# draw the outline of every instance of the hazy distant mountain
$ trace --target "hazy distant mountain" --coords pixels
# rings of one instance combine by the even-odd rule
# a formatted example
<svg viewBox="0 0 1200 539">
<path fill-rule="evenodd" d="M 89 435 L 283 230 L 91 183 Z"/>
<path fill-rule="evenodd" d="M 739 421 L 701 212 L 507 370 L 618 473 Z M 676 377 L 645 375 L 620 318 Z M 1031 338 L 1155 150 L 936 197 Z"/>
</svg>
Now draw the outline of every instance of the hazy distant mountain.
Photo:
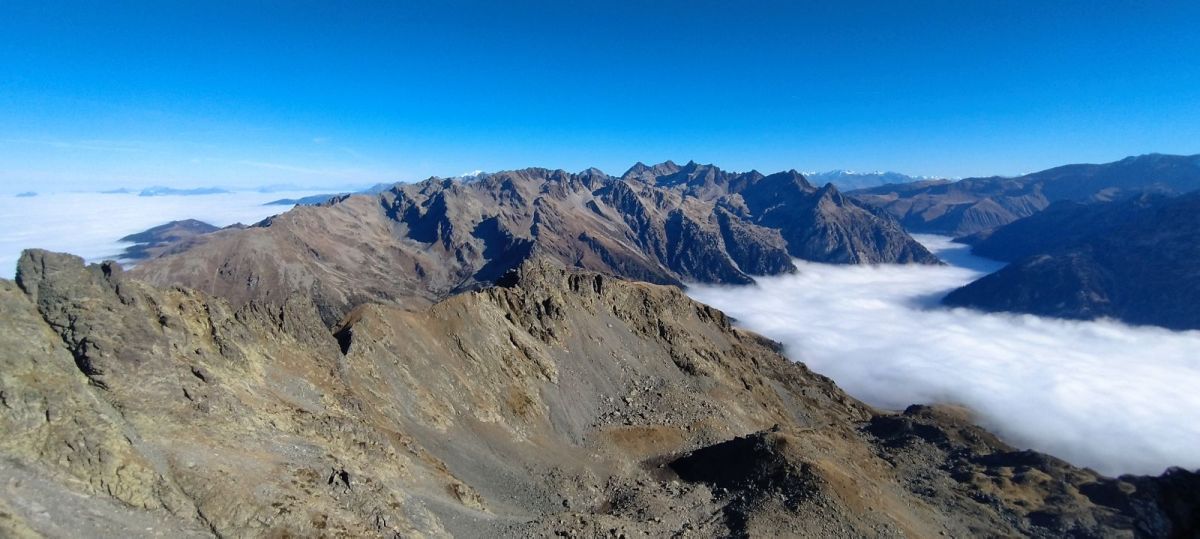
<svg viewBox="0 0 1200 539">
<path fill-rule="evenodd" d="M 197 237 L 214 232 L 221 229 L 210 224 L 193 219 L 174 221 L 148 229 L 142 232 L 121 237 L 120 242 L 134 243 L 123 251 L 121 259 L 131 261 L 152 258 L 174 250 L 182 249 L 185 243 Z"/>
<path fill-rule="evenodd" d="M 305 205 L 321 205 L 335 198 L 347 195 L 351 193 L 341 193 L 339 194 L 322 194 L 307 196 L 299 198 L 287 198 L 275 200 L 265 203 L 264 206 L 278 205 L 282 206 Z"/>
<path fill-rule="evenodd" d="M 844 170 L 834 170 L 823 172 L 808 172 L 804 174 L 814 185 L 823 185 L 827 183 L 831 183 L 844 191 L 856 190 L 890 184 L 902 184 L 934 179 L 930 177 L 920 176 L 911 176 L 900 173 L 887 171 L 859 172 Z"/>
<path fill-rule="evenodd" d="M 25 191 L 27 192 L 22 192 L 15 195 L 16 197 L 21 198 L 29 198 L 38 196 L 38 192 L 29 191 Z"/>
<path fill-rule="evenodd" d="M 895 216 L 908 230 L 955 235 L 967 235 L 1012 222 L 1046 208 L 1052 201 L 1065 200 L 1082 202 L 1112 200 L 1147 192 L 1181 193 L 1200 189 L 1200 155 L 1187 156 L 1148 154 L 1105 164 L 1068 165 L 1013 178 L 1000 177 L 972 178 L 954 182 L 930 181 L 877 187 L 854 191 L 850 195 L 865 203 L 881 209 Z"/>
<path fill-rule="evenodd" d="M 292 199 L 279 199 L 265 203 L 264 205 L 281 205 L 285 206 L 302 205 L 319 205 L 324 204 L 336 198 L 346 196 L 352 194 L 377 194 L 391 188 L 394 184 L 378 183 L 368 188 L 351 193 L 321 194 Z"/>
<path fill-rule="evenodd" d="M 139 192 L 139 196 L 147 197 L 158 196 L 199 196 L 230 193 L 230 191 L 216 187 L 188 188 L 184 189 L 161 186 L 154 186 L 143 189 Z"/>
<path fill-rule="evenodd" d="M 431 179 L 417 183 L 395 185 L 379 194 L 339 197 L 320 207 L 300 207 L 243 232 L 211 234 L 186 252 L 150 261 L 134 270 L 150 282 L 186 284 L 242 301 L 304 289 L 318 302 L 326 319 L 337 321 L 352 306 L 369 297 L 420 306 L 453 293 L 491 283 L 509 269 L 538 254 L 568 265 L 654 283 L 750 283 L 753 276 L 793 272 L 792 257 L 832 263 L 937 262 L 936 258 L 904 232 L 894 220 L 874 214 L 841 195 L 834 186 L 816 188 L 795 171 L 772 174 L 726 172 L 712 165 L 664 163 L 651 167 L 639 163 L 618 179 L 593 168 L 576 174 L 536 168 L 479 175 L 469 179 Z"/>
<path fill-rule="evenodd" d="M 210 224 L 193 219 L 174 221 L 148 229 L 142 232 L 128 235 L 120 239 L 121 242 L 140 243 L 158 243 L 175 241 L 216 231 L 220 229 Z"/>
<path fill-rule="evenodd" d="M 1107 203 L 1082 204 L 1070 202 L 1055 203 L 1042 212 L 987 233 L 965 239 L 974 243 L 975 253 L 1014 263 L 947 295 L 945 304 L 997 311 L 1012 311 L 1070 318 L 1114 317 L 1134 324 L 1151 324 L 1177 329 L 1200 329 L 1200 226 L 1200 191 L 1176 197 L 1155 193 Z"/>
</svg>

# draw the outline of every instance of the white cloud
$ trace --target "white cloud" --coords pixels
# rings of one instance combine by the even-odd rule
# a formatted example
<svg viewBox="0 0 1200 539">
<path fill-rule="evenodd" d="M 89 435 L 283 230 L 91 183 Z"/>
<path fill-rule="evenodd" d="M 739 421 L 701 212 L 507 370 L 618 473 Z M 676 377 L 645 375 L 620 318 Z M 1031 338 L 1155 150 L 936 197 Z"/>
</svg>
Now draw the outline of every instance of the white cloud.
<svg viewBox="0 0 1200 539">
<path fill-rule="evenodd" d="M 77 254 L 92 262 L 114 257 L 127 246 L 116 241 L 120 237 L 174 220 L 193 218 L 221 227 L 239 222 L 250 224 L 287 210 L 287 206 L 263 206 L 266 202 L 282 198 L 294 198 L 316 193 L 306 191 L 298 193 L 277 192 L 273 193 L 243 192 L 217 195 L 141 197 L 130 194 L 63 193 L 24 198 L 0 195 L 0 277 L 12 278 L 21 250 L 28 248 L 40 248 Z"/>
<path fill-rule="evenodd" d="M 1200 331 L 1176 332 L 1150 327 L 1132 327 L 1111 321 L 1082 322 L 942 308 L 936 303 L 944 293 L 981 275 L 980 271 L 959 267 L 895 266 L 834 266 L 800 262 L 798 275 L 763 278 L 753 287 L 691 287 L 689 294 L 730 314 L 742 325 L 784 343 L 788 356 L 831 378 L 856 397 L 885 408 L 900 409 L 911 403 L 960 403 L 977 411 L 979 421 L 1017 446 L 1040 450 L 1105 473 L 1160 473 L 1168 466 L 1200 468 Z M 993 267 L 940 237 L 920 237 L 945 259 Z"/>
</svg>

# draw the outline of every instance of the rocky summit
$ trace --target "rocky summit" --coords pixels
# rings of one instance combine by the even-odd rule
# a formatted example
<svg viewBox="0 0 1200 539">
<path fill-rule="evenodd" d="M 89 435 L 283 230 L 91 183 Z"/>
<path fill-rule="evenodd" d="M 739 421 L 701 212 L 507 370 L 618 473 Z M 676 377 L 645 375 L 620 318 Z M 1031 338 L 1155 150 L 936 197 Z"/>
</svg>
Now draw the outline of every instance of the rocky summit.
<svg viewBox="0 0 1200 539">
<path fill-rule="evenodd" d="M 727 172 L 711 165 L 665 163 L 654 166 L 636 165 L 618 179 L 593 169 L 577 173 L 535 168 L 456 179 L 433 178 L 419 183 L 396 185 L 377 194 L 338 197 L 319 207 L 300 207 L 248 229 L 212 232 L 133 269 L 138 278 L 157 285 L 184 285 L 221 297 L 239 306 L 253 299 L 278 303 L 294 293 L 313 297 L 326 324 L 334 325 L 355 306 L 372 300 L 418 309 L 462 291 L 484 287 L 536 254 L 564 265 L 662 285 L 686 282 L 748 284 L 754 275 L 773 275 L 795 271 L 791 257 L 830 263 L 938 263 L 937 259 L 901 229 L 893 218 L 873 212 L 842 196 L 834 186 L 814 187 L 795 171 L 769 175 Z"/>
<path fill-rule="evenodd" d="M 329 330 L 312 295 L 296 292 L 275 302 L 256 297 L 237 303 L 195 289 L 155 286 L 127 274 L 115 263 L 87 266 L 75 256 L 28 250 L 21 259 L 17 281 L 0 281 L 0 431 L 0 535 L 7 537 L 290 537 L 769 536 L 826 537 L 1032 536 L 1037 537 L 1188 537 L 1200 530 L 1200 475 L 1176 469 L 1160 477 L 1106 478 L 1046 455 L 1013 449 L 972 423 L 962 409 L 915 407 L 896 414 L 871 408 L 847 395 L 829 380 L 781 356 L 778 344 L 733 327 L 721 312 L 688 299 L 677 287 L 627 281 L 565 267 L 552 256 L 531 257 L 485 286 L 415 309 L 365 301 Z"/>
</svg>

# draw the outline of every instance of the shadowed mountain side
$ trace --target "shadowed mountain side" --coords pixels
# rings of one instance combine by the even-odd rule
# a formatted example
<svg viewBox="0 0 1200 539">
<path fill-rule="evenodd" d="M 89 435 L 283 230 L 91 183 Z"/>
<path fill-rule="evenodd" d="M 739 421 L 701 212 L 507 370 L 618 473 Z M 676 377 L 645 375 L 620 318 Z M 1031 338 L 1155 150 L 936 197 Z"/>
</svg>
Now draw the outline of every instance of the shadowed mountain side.
<svg viewBox="0 0 1200 539">
<path fill-rule="evenodd" d="M 483 175 L 468 180 L 436 178 L 413 184 L 398 184 L 378 195 L 339 197 L 318 207 L 299 207 L 245 231 L 214 233 L 180 253 L 150 261 L 133 270 L 140 278 L 161 285 L 182 284 L 241 303 L 254 299 L 280 300 L 294 292 L 313 296 L 326 323 L 335 324 L 354 306 L 372 300 L 418 308 L 456 292 L 481 287 L 536 253 L 566 265 L 654 283 L 678 284 L 682 281 L 740 284 L 753 282 L 752 276 L 794 272 L 790 257 L 837 263 L 911 262 L 936 263 L 936 258 L 908 236 L 889 218 L 877 216 L 841 196 L 831 185 L 817 190 L 795 172 L 764 177 L 758 173 L 734 174 L 691 163 L 683 168 L 669 164 L 633 168 L 622 180 L 592 169 L 577 174 L 543 169 L 528 169 Z"/>
<path fill-rule="evenodd" d="M 1177 155 L 1147 154 L 1104 164 L 1081 164 L 1067 165 L 1012 178 L 1000 177 L 970 178 L 955 182 L 933 181 L 884 186 L 854 191 L 850 195 L 866 204 L 880 208 L 895 217 L 909 230 L 957 236 L 968 235 L 1007 224 L 1040 211 L 1055 201 L 1091 202 L 1116 200 L 1146 192 L 1177 194 L 1200 189 L 1200 155 L 1182 156 Z"/>
<path fill-rule="evenodd" d="M 85 267 L 79 258 L 30 250 L 23 256 L 17 283 L 0 280 L 0 311 L 7 323 L 0 333 L 0 428 L 9 435 L 0 440 L 0 529 L 6 535 L 133 536 L 151 529 L 174 536 L 404 536 L 694 535 L 891 536 L 1185 536 L 1196 532 L 1197 475 L 1178 470 L 1163 476 L 1108 479 L 1038 453 L 1014 451 L 952 410 L 915 407 L 900 415 L 878 413 L 844 394 L 832 382 L 781 356 L 774 343 L 732 327 L 723 313 L 688 299 L 678 288 L 628 282 L 593 273 L 569 271 L 544 260 L 525 263 L 494 287 L 461 294 L 416 312 L 371 303 L 359 307 L 331 334 L 307 294 L 294 294 L 277 306 L 251 301 L 240 307 L 187 288 L 156 288 L 130 278 L 113 264 Z"/>
<path fill-rule="evenodd" d="M 991 234 L 970 238 L 976 253 L 1016 262 L 950 293 L 944 300 L 947 305 L 966 306 L 992 311 L 1012 311 L 1059 317 L 1087 319 L 1110 316 L 1134 324 L 1152 324 L 1174 329 L 1200 329 L 1200 238 L 1200 191 L 1175 197 L 1157 194 L 1114 202 L 1085 205 L 1059 203 L 1036 215 L 1001 228 Z"/>
</svg>

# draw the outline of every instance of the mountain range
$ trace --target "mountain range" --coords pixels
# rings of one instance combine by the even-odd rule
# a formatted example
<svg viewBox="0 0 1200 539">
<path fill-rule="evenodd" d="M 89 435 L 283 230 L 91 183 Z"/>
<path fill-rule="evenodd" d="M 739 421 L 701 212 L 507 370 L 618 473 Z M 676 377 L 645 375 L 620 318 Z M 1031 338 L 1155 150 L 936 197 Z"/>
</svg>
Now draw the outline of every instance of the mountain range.
<svg viewBox="0 0 1200 539">
<path fill-rule="evenodd" d="M 1067 165 L 1016 177 L 998 177 L 969 178 L 958 181 L 938 180 L 883 186 L 854 191 L 850 195 L 863 203 L 879 209 L 898 219 L 907 230 L 956 236 L 967 235 L 1010 223 L 1038 212 L 1056 201 L 1109 201 L 1148 192 L 1183 193 L 1200 189 L 1200 155 L 1179 155 L 1147 154 L 1105 164 L 1081 164 Z"/>
<path fill-rule="evenodd" d="M 929 181 L 937 178 L 922 176 L 911 176 L 900 173 L 888 171 L 860 172 L 839 169 L 823 172 L 806 172 L 804 176 L 817 185 L 823 185 L 827 183 L 831 183 L 840 189 L 846 191 L 877 187 L 882 185 L 911 183 L 919 181 Z"/>
<path fill-rule="evenodd" d="M 328 324 L 336 323 L 355 305 L 368 301 L 385 301 L 401 305 L 425 306 L 454 294 L 487 285 L 536 254 L 569 266 L 653 283 L 680 284 L 687 282 L 747 284 L 756 276 L 794 272 L 792 257 L 830 263 L 939 263 L 932 254 L 906 234 L 891 217 L 868 210 L 829 185 L 817 188 L 795 171 L 771 174 L 726 172 L 712 165 L 663 163 L 652 166 L 639 163 L 617 178 L 592 168 L 579 173 L 535 168 L 481 175 L 465 179 L 431 179 L 413 184 L 397 184 L 376 195 L 341 196 L 317 207 L 300 207 L 253 227 L 205 235 L 187 249 L 144 262 L 133 270 L 137 277 L 153 284 L 189 286 L 241 303 L 254 299 L 278 300 L 300 290 L 314 298 Z"/>
<path fill-rule="evenodd" d="M 1155 193 L 1104 203 L 1057 202 L 1038 213 L 999 228 L 964 238 L 976 254 L 1013 263 L 950 294 L 943 300 L 947 305 L 972 307 L 993 311 L 1013 311 L 1049 316 L 1086 319 L 1109 317 L 1135 324 L 1152 324 L 1174 329 L 1200 329 L 1200 239 L 1200 191 L 1177 196 Z"/>
<path fill-rule="evenodd" d="M 162 186 L 153 186 L 141 190 L 138 195 L 143 197 L 162 196 L 201 196 L 230 193 L 231 192 L 223 188 L 213 187 L 187 188 L 182 189 Z M 112 191 L 116 193 L 121 191 Z"/>
</svg>

